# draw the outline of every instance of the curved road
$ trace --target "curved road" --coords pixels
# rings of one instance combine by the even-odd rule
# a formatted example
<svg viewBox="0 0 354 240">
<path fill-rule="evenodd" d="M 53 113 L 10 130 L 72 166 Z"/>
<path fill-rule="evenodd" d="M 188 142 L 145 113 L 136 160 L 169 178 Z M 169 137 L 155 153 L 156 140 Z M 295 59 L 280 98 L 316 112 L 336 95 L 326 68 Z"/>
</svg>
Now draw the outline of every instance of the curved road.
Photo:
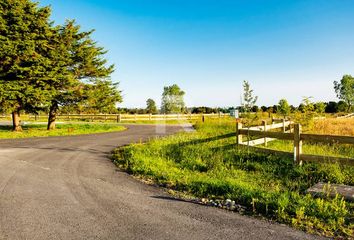
<svg viewBox="0 0 354 240">
<path fill-rule="evenodd" d="M 130 125 L 128 130 L 123 132 L 69 137 L 58 137 L 0 141 L 0 239 L 188 239 L 318 239 L 315 237 L 285 226 L 270 223 L 223 210 L 171 199 L 160 189 L 146 185 L 134 179 L 125 173 L 118 170 L 107 157 L 112 149 L 116 147 L 143 140 L 159 135 L 171 134 L 177 132 L 180 128 L 170 126 L 166 128 L 166 132 L 153 126 L 136 126 Z"/>
</svg>

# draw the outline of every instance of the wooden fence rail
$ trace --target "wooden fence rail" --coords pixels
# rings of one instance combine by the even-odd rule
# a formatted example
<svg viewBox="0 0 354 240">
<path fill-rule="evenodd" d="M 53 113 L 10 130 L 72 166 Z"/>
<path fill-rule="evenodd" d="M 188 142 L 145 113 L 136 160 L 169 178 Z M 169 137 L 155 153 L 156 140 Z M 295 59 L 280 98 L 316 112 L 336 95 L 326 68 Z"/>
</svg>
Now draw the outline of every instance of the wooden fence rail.
<svg viewBox="0 0 354 240">
<path fill-rule="evenodd" d="M 99 121 L 114 121 L 118 123 L 130 122 L 147 121 L 152 121 L 150 122 L 159 121 L 185 121 L 200 120 L 204 121 L 206 119 L 219 119 L 229 117 L 230 115 L 226 113 L 197 114 L 187 113 L 189 114 L 63 114 L 57 115 L 57 120 L 66 120 L 70 121 L 74 120 Z M 35 121 L 46 121 L 49 115 L 35 115 L 31 114 L 29 115 L 23 115 L 22 119 L 26 120 Z M 11 115 L 0 115 L 0 118 L 11 120 Z"/>
<path fill-rule="evenodd" d="M 92 121 L 96 120 L 111 121 L 115 121 L 119 123 L 137 121 L 171 121 L 176 120 L 174 121 L 197 120 L 203 120 L 206 118 L 211 119 L 224 118 L 230 115 L 229 114 L 221 113 L 216 113 L 212 114 L 61 114 L 57 116 L 57 120 L 87 120 Z M 28 119 L 36 121 L 45 119 L 49 116 L 45 115 L 28 115 Z M 11 116 L 4 116 L 4 118 L 11 118 Z"/>
<path fill-rule="evenodd" d="M 293 153 L 294 158 L 294 162 L 301 165 L 303 161 L 304 162 L 314 162 L 318 161 L 333 162 L 339 162 L 343 164 L 350 165 L 354 166 L 354 159 L 352 158 L 335 157 L 306 154 L 303 154 L 302 149 L 302 145 L 303 141 L 316 142 L 328 143 L 345 144 L 354 144 L 354 137 L 350 136 L 322 135 L 302 133 L 300 124 L 294 124 L 290 122 L 282 125 L 292 126 L 290 125 L 294 125 L 293 131 L 290 126 L 290 132 L 284 131 L 284 127 L 282 132 L 271 132 L 266 130 L 271 129 L 276 129 L 269 127 L 272 125 L 265 125 L 256 127 L 248 128 L 243 128 L 242 123 L 237 123 L 236 129 L 237 145 L 243 146 L 247 146 L 253 148 L 263 151 L 276 153 L 291 154 L 285 152 L 269 149 L 253 147 L 256 145 L 263 144 L 266 146 L 267 142 L 277 139 L 285 140 L 289 140 L 293 141 L 294 150 Z M 254 137 L 260 137 L 260 139 L 256 139 L 254 140 L 248 139 L 244 143 L 243 136 Z M 282 127 L 279 125 L 275 125 L 279 128 Z"/>
<path fill-rule="evenodd" d="M 342 116 L 336 118 L 341 119 L 342 119 L 345 118 L 343 119 L 348 118 L 353 118 L 354 117 L 354 113 L 352 113 Z"/>
<path fill-rule="evenodd" d="M 290 140 L 294 138 L 292 134 L 281 134 L 281 132 L 269 132 L 269 130 L 272 130 L 280 128 L 282 129 L 282 133 L 288 133 L 292 132 L 292 126 L 290 126 L 294 123 L 290 121 L 286 121 L 285 119 L 272 119 L 272 124 L 268 125 L 267 125 L 266 121 L 263 121 L 263 125 L 254 127 L 242 128 L 242 124 L 240 122 L 238 126 L 239 136 L 245 135 L 250 136 L 256 136 L 261 137 L 260 139 L 250 140 L 249 140 L 245 143 L 238 143 L 241 144 L 245 144 L 249 146 L 253 146 L 261 144 L 264 144 L 266 147 L 268 142 L 278 139 Z M 276 122 L 281 122 L 279 123 L 274 123 Z"/>
</svg>

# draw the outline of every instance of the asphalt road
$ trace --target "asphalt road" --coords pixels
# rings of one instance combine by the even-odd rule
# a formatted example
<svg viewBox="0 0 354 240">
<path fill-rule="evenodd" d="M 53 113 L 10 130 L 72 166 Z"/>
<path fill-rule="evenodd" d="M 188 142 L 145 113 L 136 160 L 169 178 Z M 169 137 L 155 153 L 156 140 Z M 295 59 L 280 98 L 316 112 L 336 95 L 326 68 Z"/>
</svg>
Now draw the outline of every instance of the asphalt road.
<svg viewBox="0 0 354 240">
<path fill-rule="evenodd" d="M 149 126 L 130 126 L 125 132 L 67 137 L 58 137 L 17 140 L 0 140 L 0 239 L 139 239 L 274 239 L 318 239 L 318 238 L 279 224 L 274 224 L 223 210 L 172 199 L 159 188 L 143 184 L 125 173 L 118 170 L 108 158 L 110 151 L 116 147 L 143 140 L 159 135 L 170 134 L 180 130 L 180 128 L 171 126 L 166 128 Z"/>
</svg>

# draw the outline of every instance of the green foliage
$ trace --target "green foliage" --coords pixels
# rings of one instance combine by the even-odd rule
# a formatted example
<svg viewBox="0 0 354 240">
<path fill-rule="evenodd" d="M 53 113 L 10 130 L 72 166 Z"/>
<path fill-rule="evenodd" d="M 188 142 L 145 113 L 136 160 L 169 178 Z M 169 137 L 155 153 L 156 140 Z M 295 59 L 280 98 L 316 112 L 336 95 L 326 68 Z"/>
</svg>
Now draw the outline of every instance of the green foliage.
<svg viewBox="0 0 354 240">
<path fill-rule="evenodd" d="M 81 101 L 83 102 L 78 106 L 80 111 L 84 112 L 95 113 L 117 113 L 116 103 L 122 101 L 122 98 L 120 92 L 117 87 L 119 83 L 112 83 L 111 81 L 98 79 L 91 83 L 85 85 L 84 90 L 85 95 L 86 99 Z"/>
<path fill-rule="evenodd" d="M 76 25 L 74 21 L 67 21 L 64 26 L 59 26 L 53 29 L 56 37 L 53 42 L 53 46 L 51 58 L 57 72 L 56 77 L 50 82 L 50 86 L 53 92 L 49 114 L 48 129 L 51 129 L 50 125 L 55 122 L 55 118 L 60 106 L 64 106 L 68 108 L 74 109 L 78 112 L 107 113 L 111 113 L 116 111 L 116 103 L 122 101 L 121 93 L 117 88 L 118 83 L 112 83 L 109 77 L 114 70 L 114 65 L 106 66 L 107 61 L 103 56 L 107 53 L 102 47 L 98 47 L 96 43 L 90 38 L 93 31 L 84 32 L 80 30 L 80 26 Z"/>
<path fill-rule="evenodd" d="M 146 101 L 147 108 L 146 106 L 146 112 L 152 114 L 156 114 L 158 112 L 156 104 L 154 100 L 150 98 Z"/>
<path fill-rule="evenodd" d="M 84 32 L 80 30 L 80 26 L 76 25 L 74 21 L 67 21 L 63 26 L 53 26 L 50 20 L 50 7 L 41 7 L 29 0 L 9 0 L 0 2 L 0 106 L 1 112 L 13 112 L 15 129 L 20 129 L 19 122 L 19 115 L 20 111 L 36 113 L 41 110 L 49 110 L 48 129 L 54 128 L 56 115 L 61 106 L 78 105 L 84 101 L 85 108 L 92 106 L 92 111 L 107 112 L 115 110 L 115 104 L 122 101 L 121 95 L 115 83 L 110 80 L 110 75 L 114 69 L 113 65 L 107 66 L 107 61 L 104 57 L 106 51 L 90 38 L 93 31 Z"/>
<path fill-rule="evenodd" d="M 185 106 L 184 99 L 185 92 L 181 90 L 179 86 L 175 84 L 173 84 L 173 85 L 165 87 L 162 96 L 161 111 L 164 113 L 180 113 L 184 111 L 185 110 Z"/>
<path fill-rule="evenodd" d="M 303 100 L 299 107 L 299 111 L 295 114 L 295 122 L 300 123 L 304 128 L 304 130 L 312 129 L 313 128 L 315 113 L 315 106 L 313 102 L 311 100 L 312 97 L 303 97 Z"/>
<path fill-rule="evenodd" d="M 340 81 L 341 82 L 334 81 L 334 88 L 338 98 L 344 101 L 348 106 L 347 111 L 350 111 L 354 103 L 354 78 L 350 75 L 344 75 Z"/>
<path fill-rule="evenodd" d="M 307 113 L 312 113 L 314 110 L 315 109 L 314 104 L 311 100 L 312 97 L 303 97 L 302 105 L 303 104 L 302 112 L 306 114 Z"/>
<path fill-rule="evenodd" d="M 28 0 L 8 0 L 0 2 L 0 107 L 3 111 L 10 112 L 25 110 L 29 112 L 36 112 L 42 105 L 47 103 L 51 92 L 46 89 L 47 85 L 46 78 L 54 77 L 46 71 L 51 63 L 46 54 L 50 49 L 50 45 L 49 38 L 51 34 L 49 21 L 50 11 L 49 7 L 39 7 L 37 3 L 33 3 Z"/>
<path fill-rule="evenodd" d="M 200 107 L 193 107 L 189 109 L 190 113 L 194 114 L 207 113 L 205 114 L 216 113 L 221 113 L 219 112 L 225 113 L 227 113 L 231 110 L 227 109 L 219 108 L 214 108 L 202 106 Z"/>
<path fill-rule="evenodd" d="M 257 101 L 258 97 L 257 96 L 253 96 L 253 90 L 252 90 L 248 81 L 244 81 L 243 84 L 243 107 L 245 111 L 246 112 L 250 112 L 253 107 Z"/>
<path fill-rule="evenodd" d="M 287 100 L 285 99 L 281 99 L 278 104 L 277 108 L 277 112 L 278 112 L 284 116 L 284 117 L 289 115 L 291 110 L 290 106 L 289 105 Z"/>
<path fill-rule="evenodd" d="M 337 107 L 338 107 L 337 111 L 338 109 L 338 112 L 347 112 L 350 107 L 347 103 L 343 101 L 339 101 Z"/>
<path fill-rule="evenodd" d="M 183 133 L 162 139 L 157 139 L 145 144 L 137 144 L 117 150 L 114 159 L 117 164 L 131 173 L 147 177 L 164 186 L 202 198 L 223 199 L 229 198 L 246 207 L 249 212 L 263 215 L 281 222 L 312 232 L 317 232 L 329 236 L 338 236 L 347 237 L 352 235 L 352 220 L 354 204 L 346 202 L 340 197 L 334 199 L 326 198 L 314 198 L 305 193 L 306 189 L 319 181 L 338 183 L 353 184 L 354 167 L 346 167 L 336 164 L 306 164 L 301 167 L 293 165 L 292 159 L 272 155 L 253 152 L 246 149 L 235 148 L 233 135 L 234 123 L 226 123 L 209 121 L 203 124 L 196 124 L 197 132 L 191 133 Z"/>
<path fill-rule="evenodd" d="M 323 102 L 318 102 L 314 104 L 314 108 L 316 113 L 322 114 L 324 113 L 326 108 L 326 104 Z"/>
</svg>

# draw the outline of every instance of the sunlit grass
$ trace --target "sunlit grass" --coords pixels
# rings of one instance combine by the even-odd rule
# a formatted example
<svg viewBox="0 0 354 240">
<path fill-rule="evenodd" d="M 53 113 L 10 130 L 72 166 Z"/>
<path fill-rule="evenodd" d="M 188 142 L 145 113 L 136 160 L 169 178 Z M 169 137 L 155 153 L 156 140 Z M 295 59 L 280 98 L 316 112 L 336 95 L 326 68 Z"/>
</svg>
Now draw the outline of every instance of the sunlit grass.
<svg viewBox="0 0 354 240">
<path fill-rule="evenodd" d="M 116 150 L 114 157 L 116 164 L 130 173 L 139 176 L 150 179 L 163 186 L 201 198 L 218 199 L 231 199 L 244 206 L 250 211 L 310 232 L 315 232 L 329 236 L 338 236 L 347 237 L 352 234 L 353 225 L 352 218 L 354 205 L 339 198 L 332 199 L 328 198 L 316 199 L 306 193 L 306 189 L 318 182 L 342 183 L 343 184 L 354 185 L 354 168 L 335 164 L 323 164 L 307 163 L 302 166 L 294 165 L 292 159 L 269 154 L 255 152 L 245 149 L 238 149 L 235 145 L 235 139 L 234 135 L 235 125 L 234 119 L 222 121 L 208 121 L 196 125 L 197 132 L 191 133 L 183 133 L 166 138 L 153 140 L 146 144 L 137 144 Z"/>
<path fill-rule="evenodd" d="M 40 137 L 57 136 L 76 135 L 87 134 L 108 132 L 123 131 L 125 127 L 115 124 L 90 124 L 57 124 L 57 128 L 55 130 L 47 131 L 46 129 L 46 125 L 41 124 L 37 124 L 23 125 L 23 132 L 15 132 L 11 131 L 12 127 L 10 126 L 0 126 L 0 139 L 7 138 L 17 138 Z"/>
<path fill-rule="evenodd" d="M 335 135 L 350 136 L 354 136 L 354 118 L 345 119 L 331 118 L 325 118 L 327 119 L 316 120 L 311 124 L 311 128 L 304 133 L 308 133 L 324 135 Z M 304 141 L 303 144 L 302 150 L 304 154 L 308 154 L 325 156 L 344 157 L 354 158 L 354 147 L 351 145 L 331 143 L 322 143 L 308 142 Z M 293 141 L 274 140 L 268 143 L 267 148 L 289 152 L 293 152 Z"/>
<path fill-rule="evenodd" d="M 340 135 L 354 136 L 354 118 L 343 119 L 333 118 L 326 118 L 328 119 L 318 120 L 316 121 L 311 132 L 314 133 L 319 134 Z"/>
</svg>

